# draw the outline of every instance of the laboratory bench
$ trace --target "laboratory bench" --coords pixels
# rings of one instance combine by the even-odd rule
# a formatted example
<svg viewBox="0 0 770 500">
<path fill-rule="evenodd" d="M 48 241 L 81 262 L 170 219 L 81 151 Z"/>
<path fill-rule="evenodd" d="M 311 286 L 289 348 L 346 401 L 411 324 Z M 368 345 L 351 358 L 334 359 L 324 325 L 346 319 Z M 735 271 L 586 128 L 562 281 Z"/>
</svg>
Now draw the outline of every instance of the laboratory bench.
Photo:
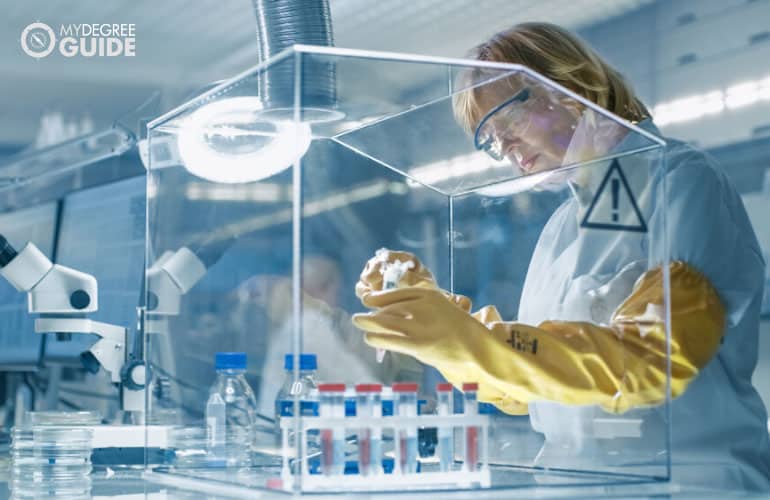
<svg viewBox="0 0 770 500">
<path fill-rule="evenodd" d="M 113 469 L 98 467 L 91 473 L 92 485 L 90 493 L 76 498 L 83 499 L 96 499 L 135 500 L 143 498 L 150 500 L 184 499 L 203 498 L 209 499 L 244 498 L 281 499 L 292 498 L 290 494 L 267 491 L 243 491 L 229 485 L 213 483 L 202 488 L 199 482 L 185 484 L 184 478 L 148 472 L 140 468 Z M 441 498 L 445 500 L 536 498 L 640 498 L 713 499 L 742 498 L 770 498 L 770 494 L 751 494 L 737 492 L 710 490 L 659 483 L 616 486 L 586 487 L 556 487 L 526 488 L 519 490 L 469 490 L 465 491 L 397 494 L 371 494 L 365 493 L 344 495 L 348 498 L 375 498 L 379 500 L 417 498 Z M 10 461 L 6 452 L 0 463 L 0 500 L 29 497 L 12 495 L 9 488 L 10 476 Z M 307 497 L 322 499 L 341 496 L 314 494 Z"/>
</svg>

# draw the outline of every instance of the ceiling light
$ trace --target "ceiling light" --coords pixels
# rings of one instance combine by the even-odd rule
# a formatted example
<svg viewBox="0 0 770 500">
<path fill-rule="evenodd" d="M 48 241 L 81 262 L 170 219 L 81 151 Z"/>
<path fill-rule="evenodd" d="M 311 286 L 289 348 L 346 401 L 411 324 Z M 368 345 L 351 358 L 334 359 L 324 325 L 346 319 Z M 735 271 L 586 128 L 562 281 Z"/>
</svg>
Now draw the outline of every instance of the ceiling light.
<svg viewBox="0 0 770 500">
<path fill-rule="evenodd" d="M 726 90 L 725 103 L 728 109 L 735 109 L 755 103 L 759 98 L 759 86 L 758 82 L 745 82 L 730 87 Z"/>
</svg>

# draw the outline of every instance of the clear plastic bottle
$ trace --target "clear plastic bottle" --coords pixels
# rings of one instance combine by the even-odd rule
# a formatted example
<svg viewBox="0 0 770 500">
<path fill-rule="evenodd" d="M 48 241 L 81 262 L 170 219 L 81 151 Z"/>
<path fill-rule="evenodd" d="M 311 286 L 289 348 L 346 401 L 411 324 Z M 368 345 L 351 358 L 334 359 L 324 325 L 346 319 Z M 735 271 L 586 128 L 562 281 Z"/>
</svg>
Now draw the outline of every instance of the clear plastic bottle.
<svg viewBox="0 0 770 500">
<path fill-rule="evenodd" d="M 224 465 L 231 467 L 242 467 L 251 465 L 251 450 L 254 437 L 254 431 L 256 422 L 257 404 L 255 396 L 245 377 L 247 361 L 246 354 L 242 352 L 221 352 L 216 354 L 215 366 L 217 374 L 217 378 L 210 391 L 210 395 L 207 405 L 207 411 L 209 403 L 213 404 L 212 411 L 219 411 L 215 395 L 219 396 L 225 404 L 225 422 Z M 219 422 L 212 420 L 215 424 Z"/>
<path fill-rule="evenodd" d="M 316 379 L 317 361 L 316 354 L 303 354 L 299 355 L 300 367 L 299 379 L 294 383 L 294 354 L 286 354 L 284 359 L 285 379 L 276 397 L 275 406 L 275 418 L 277 423 L 280 417 L 292 416 L 294 408 L 294 396 L 299 396 L 300 402 L 300 413 L 304 416 L 318 416 L 318 403 L 314 398 L 317 387 Z"/>
<path fill-rule="evenodd" d="M 210 458 L 215 461 L 221 461 L 225 459 L 226 431 L 226 405 L 221 395 L 217 392 L 212 392 L 209 397 L 207 402 L 205 415 L 206 417 L 206 434 L 207 450 Z"/>
<path fill-rule="evenodd" d="M 299 378 L 294 382 L 294 354 L 285 354 L 284 363 L 285 374 L 284 381 L 276 397 L 275 404 L 275 415 L 277 444 L 281 446 L 282 436 L 280 429 L 280 417 L 292 417 L 294 413 L 294 396 L 299 397 L 300 411 L 301 416 L 319 416 L 318 387 L 316 380 L 317 358 L 315 354 L 306 353 L 299 356 L 300 367 Z M 318 435 L 318 430 L 309 430 L 307 436 L 307 448 L 304 453 L 313 454 L 319 452 Z M 281 451 L 295 457 L 297 453 L 296 446 L 295 431 L 292 427 L 289 432 L 289 450 Z"/>
</svg>

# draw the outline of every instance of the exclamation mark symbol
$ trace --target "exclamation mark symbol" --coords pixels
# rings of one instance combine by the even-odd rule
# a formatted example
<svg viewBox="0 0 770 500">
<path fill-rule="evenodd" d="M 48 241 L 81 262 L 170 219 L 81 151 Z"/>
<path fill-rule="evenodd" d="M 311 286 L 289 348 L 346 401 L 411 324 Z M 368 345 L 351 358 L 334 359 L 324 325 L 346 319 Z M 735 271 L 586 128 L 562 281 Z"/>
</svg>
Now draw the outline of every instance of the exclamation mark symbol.
<svg viewBox="0 0 770 500">
<path fill-rule="evenodd" d="M 618 210 L 618 199 L 620 184 L 618 179 L 612 179 L 612 218 L 613 222 L 617 222 L 619 217 Z"/>
</svg>

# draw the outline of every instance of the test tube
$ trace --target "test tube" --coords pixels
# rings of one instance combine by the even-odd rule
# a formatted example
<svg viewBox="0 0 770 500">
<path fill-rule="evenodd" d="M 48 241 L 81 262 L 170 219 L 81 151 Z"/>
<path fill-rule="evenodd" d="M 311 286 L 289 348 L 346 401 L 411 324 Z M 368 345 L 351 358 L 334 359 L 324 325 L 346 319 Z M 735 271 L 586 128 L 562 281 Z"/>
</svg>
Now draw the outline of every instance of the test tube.
<svg viewBox="0 0 770 500">
<path fill-rule="evenodd" d="M 415 264 L 412 260 L 403 262 L 397 260 L 391 263 L 387 262 L 389 253 L 387 249 L 383 248 L 377 251 L 376 256 L 382 262 L 381 271 L 383 278 L 382 290 L 388 290 L 397 288 L 401 278 L 408 270 L 414 268 Z M 384 349 L 376 348 L 376 359 L 378 363 L 383 363 L 386 351 Z"/>
<path fill-rule="evenodd" d="M 450 471 L 453 460 L 453 432 L 454 428 L 449 425 L 445 424 L 439 426 L 437 431 L 438 441 L 438 448 L 440 464 L 440 471 L 445 472 Z M 446 383 L 440 383 L 436 385 L 437 399 L 437 412 L 439 416 L 448 416 L 454 414 L 452 393 L 453 389 L 452 384 Z"/>
<path fill-rule="evenodd" d="M 382 455 L 381 440 L 382 430 L 378 427 L 361 427 L 358 431 L 359 461 L 359 473 L 364 476 L 382 474 Z M 381 384 L 359 384 L 355 386 L 356 392 L 356 417 L 378 418 L 382 418 Z"/>
<path fill-rule="evenodd" d="M 474 472 L 478 469 L 479 457 L 479 426 L 465 425 L 464 448 L 464 456 L 465 470 L 469 472 Z M 477 399 L 478 383 L 465 383 L 461 386 L 464 393 L 464 415 L 469 416 L 474 416 L 478 415 L 478 403 Z"/>
<path fill-rule="evenodd" d="M 321 428 L 322 470 L 325 475 L 343 475 L 345 465 L 344 446 L 345 430 L 343 425 L 334 425 L 330 428 Z M 319 395 L 320 417 L 344 419 L 345 415 L 344 397 L 345 383 L 325 383 L 318 386 Z"/>
<path fill-rule="evenodd" d="M 405 428 L 399 430 L 398 434 L 397 465 L 400 473 L 415 473 L 417 466 L 417 455 L 418 451 L 417 434 L 417 425 L 410 425 Z M 399 417 L 417 417 L 417 396 L 418 384 L 414 383 L 394 383 L 392 387 L 394 395 L 394 414 Z"/>
</svg>

